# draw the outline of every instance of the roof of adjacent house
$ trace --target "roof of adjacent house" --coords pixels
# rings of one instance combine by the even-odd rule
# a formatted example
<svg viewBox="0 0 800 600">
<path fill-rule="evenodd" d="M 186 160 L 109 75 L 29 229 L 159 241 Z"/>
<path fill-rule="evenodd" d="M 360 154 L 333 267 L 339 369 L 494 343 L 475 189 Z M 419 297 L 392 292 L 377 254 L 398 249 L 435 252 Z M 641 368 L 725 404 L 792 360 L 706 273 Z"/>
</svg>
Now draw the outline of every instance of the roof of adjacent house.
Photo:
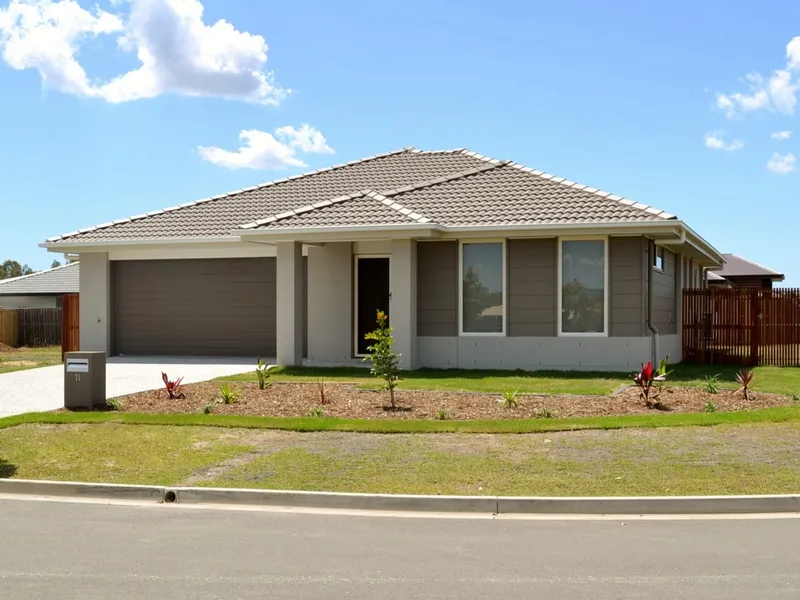
<svg viewBox="0 0 800 600">
<path fill-rule="evenodd" d="M 707 271 L 707 279 L 710 281 L 725 281 L 725 278 L 712 271 L 708 270 L 710 271 Z"/>
<path fill-rule="evenodd" d="M 263 185 L 109 223 L 48 239 L 48 246 L 61 243 L 216 238 L 233 237 L 239 229 L 315 228 L 359 225 L 368 226 L 432 223 L 443 226 L 476 225 L 561 224 L 650 221 L 676 218 L 661 210 L 507 161 L 498 161 L 466 150 L 428 151 L 408 148 L 267 183 Z"/>
<path fill-rule="evenodd" d="M 56 295 L 79 292 L 79 263 L 76 262 L 18 277 L 0 280 L 0 296 L 21 295 Z"/>
<path fill-rule="evenodd" d="M 723 253 L 722 255 L 726 261 L 722 268 L 712 271 L 717 275 L 723 278 L 736 277 L 761 277 L 781 281 L 785 278 L 783 274 L 735 254 L 731 253 Z"/>
</svg>

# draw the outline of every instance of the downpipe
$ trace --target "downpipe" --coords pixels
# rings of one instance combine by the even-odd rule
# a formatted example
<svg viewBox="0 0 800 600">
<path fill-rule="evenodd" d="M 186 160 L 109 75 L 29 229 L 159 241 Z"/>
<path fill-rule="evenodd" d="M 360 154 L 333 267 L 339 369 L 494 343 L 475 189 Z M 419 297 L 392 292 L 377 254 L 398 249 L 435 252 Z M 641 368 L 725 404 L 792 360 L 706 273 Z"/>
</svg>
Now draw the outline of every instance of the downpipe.
<svg viewBox="0 0 800 600">
<path fill-rule="evenodd" d="M 651 361 L 653 365 L 658 365 L 658 352 L 659 332 L 657 328 L 653 323 L 653 268 L 655 253 L 655 241 L 648 238 L 647 267 L 646 271 L 647 277 L 647 298 L 646 325 L 651 334 Z"/>
</svg>

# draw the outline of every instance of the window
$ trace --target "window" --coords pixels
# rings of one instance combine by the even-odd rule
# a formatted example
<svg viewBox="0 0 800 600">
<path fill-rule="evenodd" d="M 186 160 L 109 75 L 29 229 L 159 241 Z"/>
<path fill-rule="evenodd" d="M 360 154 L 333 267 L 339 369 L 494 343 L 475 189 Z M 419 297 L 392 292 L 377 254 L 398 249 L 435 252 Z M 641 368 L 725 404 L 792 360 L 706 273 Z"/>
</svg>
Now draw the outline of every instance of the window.
<svg viewBox="0 0 800 600">
<path fill-rule="evenodd" d="M 505 247 L 503 242 L 461 243 L 461 305 L 460 332 L 464 334 L 473 334 L 502 335 L 505 330 L 505 274 L 504 263 Z"/>
<path fill-rule="evenodd" d="M 560 241 L 559 264 L 559 290 L 560 311 L 559 334 L 568 335 L 607 335 L 607 243 L 606 239 L 585 239 L 575 240 L 565 239 Z"/>
<path fill-rule="evenodd" d="M 655 246 L 655 251 L 653 257 L 653 268 L 659 271 L 664 271 L 664 248 L 657 246 Z"/>
</svg>

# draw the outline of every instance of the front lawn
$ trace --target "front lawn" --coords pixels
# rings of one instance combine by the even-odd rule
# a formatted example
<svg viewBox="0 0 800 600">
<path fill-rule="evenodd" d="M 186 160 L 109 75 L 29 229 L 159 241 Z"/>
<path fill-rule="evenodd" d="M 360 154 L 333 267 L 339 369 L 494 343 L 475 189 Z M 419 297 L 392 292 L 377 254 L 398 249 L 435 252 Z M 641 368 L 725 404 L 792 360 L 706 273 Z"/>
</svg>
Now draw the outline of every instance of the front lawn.
<svg viewBox="0 0 800 600">
<path fill-rule="evenodd" d="M 315 490 L 349 492 L 502 495 L 588 496 L 796 493 L 800 486 L 800 420 L 786 422 L 698 427 L 558 432 L 509 436 L 449 434 L 427 436 L 400 434 L 394 436 L 333 432 L 309 433 L 186 426 L 127 425 L 119 423 L 50 425 L 26 424 L 0 430 L 0 477 L 148 484 Z"/>
<path fill-rule="evenodd" d="M 606 395 L 618 389 L 623 385 L 630 383 L 630 375 L 626 373 L 594 372 L 467 370 L 450 370 L 421 369 L 402 373 L 398 389 L 437 391 L 461 391 L 499 393 L 517 390 L 521 393 L 553 394 Z M 271 380 L 277 382 L 295 383 L 324 381 L 332 383 L 354 383 L 364 388 L 375 388 L 381 384 L 366 368 L 350 367 L 279 367 L 273 370 Z M 257 377 L 254 372 L 220 378 L 229 381 L 255 382 Z"/>
<path fill-rule="evenodd" d="M 669 378 L 670 385 L 677 385 L 704 388 L 706 376 L 718 375 L 720 389 L 734 389 L 738 387 L 735 378 L 741 367 L 706 365 L 679 364 Z M 787 395 L 800 394 L 800 367 L 786 367 L 762 366 L 753 368 L 755 373 L 752 387 L 753 391 Z"/>
<path fill-rule="evenodd" d="M 61 364 L 61 346 L 33 348 L 28 348 L 10 349 L 4 345 L 0 350 L 0 374 L 21 370 L 54 365 Z"/>
</svg>

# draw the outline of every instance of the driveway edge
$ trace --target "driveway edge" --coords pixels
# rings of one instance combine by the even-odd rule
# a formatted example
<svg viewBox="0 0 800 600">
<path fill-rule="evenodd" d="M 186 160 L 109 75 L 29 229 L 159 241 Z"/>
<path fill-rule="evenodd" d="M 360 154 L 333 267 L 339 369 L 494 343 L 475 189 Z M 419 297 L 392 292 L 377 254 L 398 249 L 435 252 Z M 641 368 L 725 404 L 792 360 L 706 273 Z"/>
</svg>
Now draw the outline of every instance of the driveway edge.
<svg viewBox="0 0 800 600">
<path fill-rule="evenodd" d="M 42 497 L 77 498 L 116 501 L 140 501 L 194 505 L 203 504 L 396 512 L 461 513 L 509 515 L 535 514 L 540 515 L 698 515 L 733 514 L 800 513 L 800 495 L 635 497 L 540 497 L 452 496 L 377 494 L 356 494 L 323 492 L 156 486 L 0 479 L 0 495 L 24 495 Z"/>
</svg>

